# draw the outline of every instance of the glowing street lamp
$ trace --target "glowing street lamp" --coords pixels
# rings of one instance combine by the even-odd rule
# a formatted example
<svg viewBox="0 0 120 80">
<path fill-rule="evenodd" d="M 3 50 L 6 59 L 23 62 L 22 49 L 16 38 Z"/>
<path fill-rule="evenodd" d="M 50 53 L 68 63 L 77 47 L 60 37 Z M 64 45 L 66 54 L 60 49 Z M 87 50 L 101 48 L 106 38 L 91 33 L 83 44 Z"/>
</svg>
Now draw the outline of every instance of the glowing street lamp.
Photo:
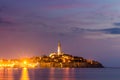
<svg viewBox="0 0 120 80">
<path fill-rule="evenodd" d="M 27 61 L 24 61 L 23 64 L 26 65 L 27 63 Z"/>
</svg>

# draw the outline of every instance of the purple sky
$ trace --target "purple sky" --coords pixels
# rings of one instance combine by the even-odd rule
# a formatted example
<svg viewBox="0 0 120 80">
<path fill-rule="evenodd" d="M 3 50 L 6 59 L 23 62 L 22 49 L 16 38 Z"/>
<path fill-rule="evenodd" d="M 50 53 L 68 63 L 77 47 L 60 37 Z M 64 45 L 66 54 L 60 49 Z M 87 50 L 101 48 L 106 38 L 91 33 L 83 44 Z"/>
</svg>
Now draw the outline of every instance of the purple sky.
<svg viewBox="0 0 120 80">
<path fill-rule="evenodd" d="M 70 54 L 78 56 L 81 56 L 88 59 L 93 59 L 101 62 L 103 65 L 108 66 L 113 66 L 120 67 L 119 60 L 120 62 L 120 4 L 119 6 L 120 0 L 0 0 L 0 58 L 15 58 L 26 57 L 37 56 L 45 54 L 47 55 L 51 52 L 53 52 L 57 50 L 57 44 L 58 40 L 60 40 L 62 44 L 63 51 Z"/>
</svg>

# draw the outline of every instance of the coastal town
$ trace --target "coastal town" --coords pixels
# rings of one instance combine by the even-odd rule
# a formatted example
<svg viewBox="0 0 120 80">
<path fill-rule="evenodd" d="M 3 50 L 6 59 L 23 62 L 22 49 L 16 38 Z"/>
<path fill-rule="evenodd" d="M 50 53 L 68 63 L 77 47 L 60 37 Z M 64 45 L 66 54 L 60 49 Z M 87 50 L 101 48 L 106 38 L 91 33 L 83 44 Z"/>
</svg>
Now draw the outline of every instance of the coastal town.
<svg viewBox="0 0 120 80">
<path fill-rule="evenodd" d="M 46 55 L 41 56 L 37 56 L 29 58 L 15 59 L 8 59 L 10 60 L 4 59 L 0 59 L 0 68 L 25 68 L 23 67 L 30 68 L 102 68 L 104 67 L 100 62 L 92 60 L 89 60 L 82 57 L 75 56 L 68 54 L 64 53 L 62 50 L 60 40 L 58 43 L 58 47 L 57 52 L 50 53 L 47 57 Z"/>
</svg>

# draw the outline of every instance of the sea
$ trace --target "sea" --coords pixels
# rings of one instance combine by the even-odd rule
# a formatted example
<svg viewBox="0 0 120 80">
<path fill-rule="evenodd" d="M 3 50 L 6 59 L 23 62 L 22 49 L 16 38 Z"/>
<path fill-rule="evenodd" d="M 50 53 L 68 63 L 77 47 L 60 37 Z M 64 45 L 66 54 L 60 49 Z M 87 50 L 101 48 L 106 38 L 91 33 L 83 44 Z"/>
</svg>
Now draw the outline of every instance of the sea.
<svg viewBox="0 0 120 80">
<path fill-rule="evenodd" d="M 31 68 L 33 69 L 25 68 L 0 68 L 0 80 L 120 80 L 120 68 Z"/>
</svg>

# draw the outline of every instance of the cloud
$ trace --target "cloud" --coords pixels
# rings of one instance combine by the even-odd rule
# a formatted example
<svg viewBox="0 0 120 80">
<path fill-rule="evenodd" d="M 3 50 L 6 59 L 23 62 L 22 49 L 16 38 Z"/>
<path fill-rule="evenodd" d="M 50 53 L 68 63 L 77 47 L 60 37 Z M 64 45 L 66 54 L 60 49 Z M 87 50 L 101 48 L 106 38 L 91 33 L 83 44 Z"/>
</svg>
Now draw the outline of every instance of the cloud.
<svg viewBox="0 0 120 80">
<path fill-rule="evenodd" d="M 1 26 L 5 25 L 9 25 L 14 24 L 13 21 L 14 23 L 12 15 L 10 15 L 11 9 L 12 8 L 7 5 L 3 3 L 3 5 L 1 1 L 0 0 L 0 26 L 3 25 Z"/>
<path fill-rule="evenodd" d="M 59 4 L 55 5 L 52 5 L 47 8 L 51 10 L 52 9 L 65 9 L 78 8 L 91 8 L 92 7 L 93 9 L 94 5 L 95 4 L 88 4 L 76 3 L 72 4 L 74 3 L 70 4 L 61 4 L 57 5 Z"/>
<path fill-rule="evenodd" d="M 93 30 L 91 28 L 95 29 L 99 28 L 103 29 L 103 26 L 109 26 L 109 18 L 105 16 L 97 15 L 95 14 L 94 9 L 98 8 L 100 7 L 93 3 L 88 3 L 84 2 L 82 3 L 78 1 L 79 2 L 75 2 L 71 0 L 71 2 L 67 1 L 64 1 L 67 3 L 59 2 L 54 2 L 54 3 L 50 1 L 49 5 L 46 5 L 43 7 L 43 5 L 36 6 L 36 8 L 33 3 L 32 5 L 28 4 L 27 6 L 24 4 L 22 4 L 24 8 L 24 9 L 18 5 L 14 5 L 10 6 L 10 9 L 7 5 L 7 8 L 1 9 L 0 10 L 5 10 L 7 15 L 12 16 L 16 19 L 12 21 L 7 19 L 1 18 L 0 19 L 0 25 L 9 25 L 13 24 L 18 27 L 26 27 L 26 28 L 28 32 L 31 28 L 31 31 L 46 32 L 58 32 L 59 35 L 63 36 L 65 34 L 76 34 L 83 33 L 89 31 L 89 32 L 96 31 L 101 31 L 103 30 Z M 48 11 L 47 10 L 48 14 L 46 14 L 46 10 L 45 8 L 52 9 L 53 11 Z M 94 11 L 93 12 L 89 11 L 88 8 L 90 8 Z M 107 32 L 110 33 L 110 31 L 104 30 L 103 31 L 103 32 Z M 87 29 L 88 27 L 92 30 L 84 29 L 85 28 L 85 26 Z M 64 11 L 63 9 L 68 9 L 68 11 Z M 37 15 L 37 18 L 36 16 L 32 16 L 31 18 L 31 14 L 33 15 Z M 26 15 L 30 15 L 29 17 L 25 17 Z M 33 8 L 28 7 L 30 6 L 34 6 Z M 107 8 L 110 6 L 104 6 Z M 53 15 L 52 17 L 52 18 L 49 16 Z M 41 10 L 41 7 L 44 9 Z M 43 17 L 38 17 L 38 16 L 42 16 Z M 7 3 L 10 5 L 12 4 Z M 54 16 L 56 17 L 53 18 L 53 16 Z M 96 6 L 96 8 L 93 7 Z M 81 10 L 79 9 L 80 7 L 81 9 Z M 54 11 L 54 8 L 56 10 Z M 62 8 L 63 12 L 61 10 Z M 17 1 L 16 3 L 18 4 Z M 45 19 L 48 18 L 50 19 Z M 44 17 L 43 15 L 44 13 Z M 97 28 L 96 27 L 97 25 Z M 71 32 L 73 33 L 70 33 Z"/>
<path fill-rule="evenodd" d="M 72 27 L 70 28 L 73 34 L 74 33 L 82 33 L 88 30 L 86 29 L 85 29 L 77 27 Z"/>
<path fill-rule="evenodd" d="M 97 30 L 98 31 L 102 31 L 108 34 L 120 34 L 120 28 L 107 28 L 109 29 L 105 29 Z"/>
<path fill-rule="evenodd" d="M 1 13 L 2 9 L 0 6 L 0 11 Z"/>
<path fill-rule="evenodd" d="M 9 8 L 9 6 L 8 8 L 5 4 L 1 4 L 0 9 L 0 11 L 3 11 Z"/>
<path fill-rule="evenodd" d="M 9 25 L 14 23 L 9 19 L 5 18 L 4 18 L 0 18 L 0 25 Z"/>
<path fill-rule="evenodd" d="M 100 29 L 85 29 L 79 28 L 78 27 L 77 32 L 79 31 L 80 32 L 99 32 L 107 34 L 120 34 L 120 28 L 112 28 Z M 74 32 L 76 32 L 75 29 Z"/>
<path fill-rule="evenodd" d="M 112 23 L 116 26 L 120 26 L 120 23 Z"/>
<path fill-rule="evenodd" d="M 92 39 L 107 39 L 120 38 L 120 28 L 113 28 L 99 29 L 86 29 L 77 27 L 73 27 L 72 29 L 71 27 L 71 32 L 76 35 L 82 35 L 85 37 L 83 38 Z"/>
<path fill-rule="evenodd" d="M 94 33 L 85 35 L 84 37 L 88 39 L 109 39 L 120 38 L 120 35 L 118 34 L 113 35 L 115 34 L 108 34 L 95 32 Z"/>
<path fill-rule="evenodd" d="M 88 32 L 99 32 L 107 34 L 120 34 L 120 28 L 113 28 L 101 29 L 86 29 L 76 28 L 72 31 L 75 32 L 83 32 L 87 31 Z"/>
</svg>

